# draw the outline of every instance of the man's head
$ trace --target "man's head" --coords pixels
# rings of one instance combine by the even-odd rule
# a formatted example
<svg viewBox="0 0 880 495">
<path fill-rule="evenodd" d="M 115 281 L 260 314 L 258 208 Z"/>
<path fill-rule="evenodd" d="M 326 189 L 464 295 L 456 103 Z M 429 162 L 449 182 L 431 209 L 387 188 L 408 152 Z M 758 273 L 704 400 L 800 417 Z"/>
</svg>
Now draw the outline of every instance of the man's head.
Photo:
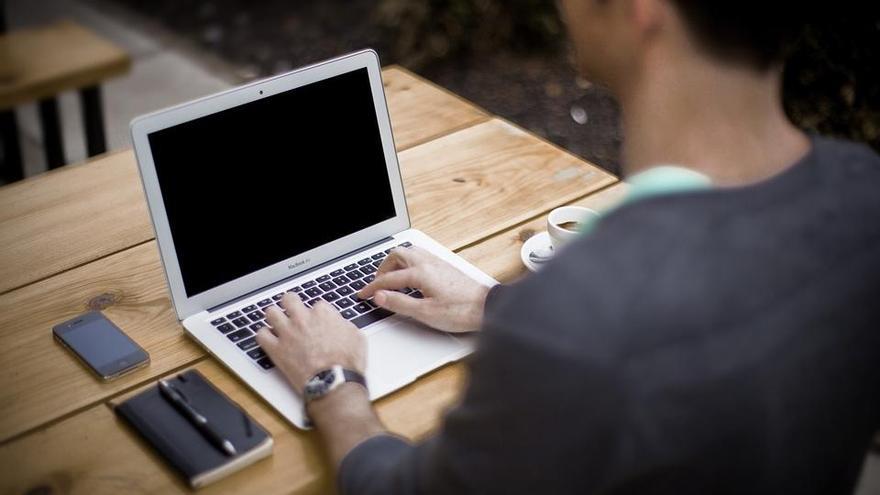
<svg viewBox="0 0 880 495">
<path fill-rule="evenodd" d="M 704 57 L 706 62 L 727 64 L 759 72 L 779 70 L 803 23 L 804 6 L 789 0 L 770 2 L 749 0 L 561 0 L 562 13 L 568 25 L 581 69 L 586 77 L 617 89 L 638 74 L 648 54 L 661 52 L 667 57 Z"/>
</svg>

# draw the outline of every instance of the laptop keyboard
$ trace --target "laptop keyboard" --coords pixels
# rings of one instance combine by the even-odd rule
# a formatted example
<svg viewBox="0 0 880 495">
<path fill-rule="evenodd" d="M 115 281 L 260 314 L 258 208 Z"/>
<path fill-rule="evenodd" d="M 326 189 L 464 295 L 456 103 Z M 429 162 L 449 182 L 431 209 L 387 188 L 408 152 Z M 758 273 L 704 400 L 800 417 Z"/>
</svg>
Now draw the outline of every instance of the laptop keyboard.
<svg viewBox="0 0 880 495">
<path fill-rule="evenodd" d="M 310 307 L 322 300 L 329 303 L 346 319 L 355 324 L 360 329 L 395 314 L 378 306 L 370 300 L 363 300 L 355 294 L 375 279 L 376 270 L 393 247 L 383 251 L 379 251 L 345 267 L 324 274 L 285 291 L 297 294 L 306 306 Z M 280 292 L 270 297 L 242 307 L 210 322 L 216 329 L 222 333 L 254 362 L 265 370 L 273 369 L 274 365 L 270 359 L 258 345 L 255 339 L 256 332 L 267 325 L 265 318 L 265 310 L 274 305 L 284 310 L 281 302 L 284 292 Z M 420 291 L 405 287 L 399 291 L 417 298 L 423 297 Z M 399 247 L 411 247 L 411 242 L 403 242 Z"/>
</svg>

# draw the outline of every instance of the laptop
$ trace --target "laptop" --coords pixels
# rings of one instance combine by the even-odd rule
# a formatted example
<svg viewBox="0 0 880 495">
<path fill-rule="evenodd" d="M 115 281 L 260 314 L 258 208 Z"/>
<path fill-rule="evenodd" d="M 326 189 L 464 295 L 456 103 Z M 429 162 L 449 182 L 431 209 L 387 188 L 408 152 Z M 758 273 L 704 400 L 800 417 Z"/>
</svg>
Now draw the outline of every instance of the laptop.
<svg viewBox="0 0 880 495">
<path fill-rule="evenodd" d="M 255 341 L 254 333 L 265 325 L 265 309 L 278 304 L 285 293 L 297 294 L 307 306 L 324 299 L 365 334 L 368 346 L 367 377 L 371 399 L 379 398 L 415 380 L 418 376 L 472 353 L 474 336 L 442 333 L 358 298 L 356 292 L 374 279 L 378 267 L 392 250 L 418 246 L 440 257 L 487 287 L 498 282 L 421 232 L 411 228 L 376 52 L 367 49 L 137 118 L 130 124 L 133 144 L 174 307 L 186 332 L 295 426 L 308 428 L 301 400 Z M 423 297 L 417 288 L 403 288 L 412 297 Z"/>
</svg>

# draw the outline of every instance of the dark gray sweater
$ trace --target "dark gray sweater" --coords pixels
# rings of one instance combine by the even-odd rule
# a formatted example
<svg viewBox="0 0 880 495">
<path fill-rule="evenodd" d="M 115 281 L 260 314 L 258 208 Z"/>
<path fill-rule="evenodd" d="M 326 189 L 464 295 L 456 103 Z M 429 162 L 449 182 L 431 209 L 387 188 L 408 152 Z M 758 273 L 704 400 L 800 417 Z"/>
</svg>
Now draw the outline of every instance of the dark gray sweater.
<svg viewBox="0 0 880 495">
<path fill-rule="evenodd" d="M 480 344 L 470 362 L 471 378 L 462 403 L 449 413 L 439 434 L 417 446 L 391 436 L 375 437 L 360 444 L 344 459 L 338 479 L 344 494 L 477 493 L 578 494 L 836 494 L 851 493 L 871 437 L 880 423 L 880 158 L 864 146 L 815 137 L 812 152 L 784 174 L 754 187 L 677 194 L 635 202 L 605 217 L 594 232 L 566 248 L 543 271 L 512 286 L 497 288 L 490 293 Z"/>
</svg>

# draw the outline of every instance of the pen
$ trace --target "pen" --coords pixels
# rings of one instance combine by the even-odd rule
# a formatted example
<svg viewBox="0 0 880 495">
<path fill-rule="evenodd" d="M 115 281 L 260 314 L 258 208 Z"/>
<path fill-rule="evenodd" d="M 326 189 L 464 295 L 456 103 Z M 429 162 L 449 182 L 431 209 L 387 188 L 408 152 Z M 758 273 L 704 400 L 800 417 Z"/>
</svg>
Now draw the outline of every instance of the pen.
<svg viewBox="0 0 880 495">
<path fill-rule="evenodd" d="M 201 414 L 190 405 L 175 388 L 165 380 L 159 380 L 159 386 L 160 394 L 169 402 L 211 443 L 227 455 L 232 456 L 236 454 L 236 450 L 233 445 L 229 440 L 222 437 L 210 424 L 205 416 Z"/>
</svg>

